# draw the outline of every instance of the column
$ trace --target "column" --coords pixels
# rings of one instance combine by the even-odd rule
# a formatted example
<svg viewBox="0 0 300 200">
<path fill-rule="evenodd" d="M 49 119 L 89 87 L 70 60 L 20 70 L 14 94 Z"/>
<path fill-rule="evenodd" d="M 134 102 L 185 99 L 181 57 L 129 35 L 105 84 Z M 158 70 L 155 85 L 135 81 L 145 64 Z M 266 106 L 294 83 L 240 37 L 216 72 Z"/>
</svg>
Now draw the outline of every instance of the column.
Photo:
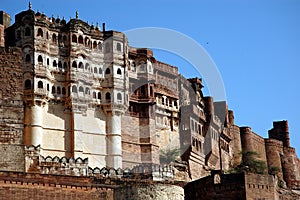
<svg viewBox="0 0 300 200">
<path fill-rule="evenodd" d="M 24 139 L 25 145 L 29 146 L 30 145 L 39 146 L 37 145 L 42 145 L 43 137 L 43 127 L 42 129 L 43 121 L 43 110 L 42 105 L 34 103 L 33 105 L 26 105 L 25 110 L 25 135 Z"/>
<path fill-rule="evenodd" d="M 120 113 L 116 113 L 108 112 L 106 118 L 106 124 L 107 144 L 107 152 L 106 163 L 107 167 L 111 167 L 116 169 L 118 168 L 122 168 L 122 153 L 121 132 L 121 115 Z"/>
</svg>

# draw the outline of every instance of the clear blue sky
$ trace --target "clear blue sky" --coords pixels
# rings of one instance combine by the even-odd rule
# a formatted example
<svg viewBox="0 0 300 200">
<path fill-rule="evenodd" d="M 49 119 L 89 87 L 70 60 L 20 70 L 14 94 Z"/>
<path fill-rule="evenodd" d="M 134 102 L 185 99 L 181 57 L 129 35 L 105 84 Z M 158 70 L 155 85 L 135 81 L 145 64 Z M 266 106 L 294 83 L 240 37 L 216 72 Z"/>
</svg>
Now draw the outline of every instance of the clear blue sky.
<svg viewBox="0 0 300 200">
<path fill-rule="evenodd" d="M 43 12 L 48 16 L 64 16 L 67 20 L 75 17 L 75 10 L 79 11 L 79 18 L 90 23 L 105 22 L 107 29 L 122 31 L 143 27 L 159 27 L 172 29 L 187 35 L 195 40 L 206 49 L 218 67 L 224 82 L 229 108 L 235 111 L 235 121 L 237 125 L 252 127 L 253 131 L 265 137 L 267 136 L 267 132 L 272 126 L 272 120 L 289 120 L 291 142 L 292 146 L 296 147 L 298 155 L 300 151 L 300 108 L 299 104 L 300 90 L 300 0 L 274 0 L 270 1 L 258 0 L 251 1 L 235 0 L 222 1 L 218 0 L 196 1 L 177 1 L 173 0 L 155 1 L 118 1 L 112 0 L 108 1 L 90 0 L 86 1 L 72 0 L 53 0 L 49 1 L 31 0 L 33 10 Z M 189 77 L 197 76 L 194 69 L 184 60 L 165 52 L 157 51 L 155 56 L 160 60 L 178 66 L 181 73 Z M 14 0 L 0 0 L 0 8 L 13 16 L 19 12 L 28 9 L 28 1 Z"/>
</svg>

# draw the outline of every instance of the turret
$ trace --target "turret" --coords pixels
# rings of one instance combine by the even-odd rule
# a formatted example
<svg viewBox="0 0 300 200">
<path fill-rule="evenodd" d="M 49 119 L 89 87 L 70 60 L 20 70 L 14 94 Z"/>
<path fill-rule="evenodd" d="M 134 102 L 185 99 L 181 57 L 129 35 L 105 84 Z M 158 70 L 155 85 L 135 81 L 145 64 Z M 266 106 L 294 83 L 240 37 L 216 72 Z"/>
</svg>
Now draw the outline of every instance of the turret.
<svg viewBox="0 0 300 200">
<path fill-rule="evenodd" d="M 273 127 L 272 129 L 268 131 L 269 137 L 271 139 L 275 139 L 283 142 L 283 146 L 286 147 L 290 147 L 290 139 L 289 134 L 288 121 L 284 120 L 282 121 L 277 121 L 273 122 Z"/>
</svg>

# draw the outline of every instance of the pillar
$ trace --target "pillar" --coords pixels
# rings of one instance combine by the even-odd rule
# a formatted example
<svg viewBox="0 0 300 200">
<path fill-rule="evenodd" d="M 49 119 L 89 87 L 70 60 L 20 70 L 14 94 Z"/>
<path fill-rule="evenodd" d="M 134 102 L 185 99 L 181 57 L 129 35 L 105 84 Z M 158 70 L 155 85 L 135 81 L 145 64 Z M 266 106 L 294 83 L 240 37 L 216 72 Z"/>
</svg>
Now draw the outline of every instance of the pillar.
<svg viewBox="0 0 300 200">
<path fill-rule="evenodd" d="M 24 139 L 25 145 L 29 146 L 30 145 L 39 146 L 37 145 L 42 145 L 43 137 L 43 109 L 42 105 L 34 103 L 33 105 L 27 105 L 25 108 L 25 135 Z"/>
<path fill-rule="evenodd" d="M 106 121 L 107 145 L 107 152 L 106 163 L 107 167 L 111 167 L 116 169 L 118 168 L 122 168 L 122 153 L 121 132 L 121 114 L 119 113 L 115 113 L 109 112 L 106 117 Z"/>
</svg>

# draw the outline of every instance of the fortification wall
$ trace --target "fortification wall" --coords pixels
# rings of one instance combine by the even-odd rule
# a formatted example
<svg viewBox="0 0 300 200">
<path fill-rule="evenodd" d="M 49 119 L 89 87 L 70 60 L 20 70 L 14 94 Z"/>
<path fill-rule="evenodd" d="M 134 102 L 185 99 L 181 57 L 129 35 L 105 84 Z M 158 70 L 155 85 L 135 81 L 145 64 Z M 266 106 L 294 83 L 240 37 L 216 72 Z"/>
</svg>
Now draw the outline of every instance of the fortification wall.
<svg viewBox="0 0 300 200">
<path fill-rule="evenodd" d="M 274 176 L 268 175 L 256 174 L 252 174 L 248 173 L 250 174 L 245 174 L 245 185 L 246 199 L 254 200 L 259 198 L 262 199 L 277 199 L 278 195 L 276 189 L 277 184 L 276 186 L 277 181 L 275 180 Z"/>
<path fill-rule="evenodd" d="M 257 159 L 261 160 L 262 161 L 267 162 L 264 138 L 258 135 L 252 131 L 250 127 L 240 127 L 241 140 L 242 146 L 243 151 L 253 151 L 257 153 L 258 153 Z"/>
<path fill-rule="evenodd" d="M 299 161 L 299 159 L 298 159 L 294 148 L 290 147 L 284 147 L 283 150 L 284 155 L 282 157 L 282 161 L 283 175 L 288 187 L 294 189 L 300 189 L 300 170 L 299 165 L 297 165 Z"/>
<path fill-rule="evenodd" d="M 183 188 L 175 184 L 156 182 L 151 181 L 110 179 L 103 177 L 92 178 L 85 176 L 67 176 L 31 173 L 23 174 L 25 173 L 0 172 L 0 196 L 4 199 L 44 199 L 46 200 L 59 199 L 63 200 L 68 199 L 114 200 L 125 199 L 139 200 L 144 199 L 163 199 L 184 200 L 184 192 Z"/>
<path fill-rule="evenodd" d="M 0 78 L 1 76 L 0 85 L 0 153 L 0 170 L 17 171 L 24 171 L 25 166 L 24 161 L 23 132 L 24 126 L 23 122 L 24 118 L 23 109 L 23 86 L 21 81 L 23 76 L 22 72 L 21 63 L 21 49 L 11 49 L 7 52 L 5 52 L 4 48 L 0 48 Z"/>
<path fill-rule="evenodd" d="M 281 163 L 281 157 L 283 154 L 283 145 L 282 141 L 274 140 L 276 139 L 265 139 L 266 155 L 267 158 L 268 170 L 270 174 L 275 174 L 278 176 L 279 180 L 283 180 L 282 166 Z"/>
<path fill-rule="evenodd" d="M 232 158 L 230 166 L 233 167 L 234 167 L 240 164 L 242 159 L 241 152 L 242 152 L 241 137 L 240 132 L 240 128 L 238 127 L 239 126 L 233 125 L 228 128 L 231 136 L 231 140 L 229 144 L 230 145 L 230 149 L 232 154 Z"/>
</svg>

